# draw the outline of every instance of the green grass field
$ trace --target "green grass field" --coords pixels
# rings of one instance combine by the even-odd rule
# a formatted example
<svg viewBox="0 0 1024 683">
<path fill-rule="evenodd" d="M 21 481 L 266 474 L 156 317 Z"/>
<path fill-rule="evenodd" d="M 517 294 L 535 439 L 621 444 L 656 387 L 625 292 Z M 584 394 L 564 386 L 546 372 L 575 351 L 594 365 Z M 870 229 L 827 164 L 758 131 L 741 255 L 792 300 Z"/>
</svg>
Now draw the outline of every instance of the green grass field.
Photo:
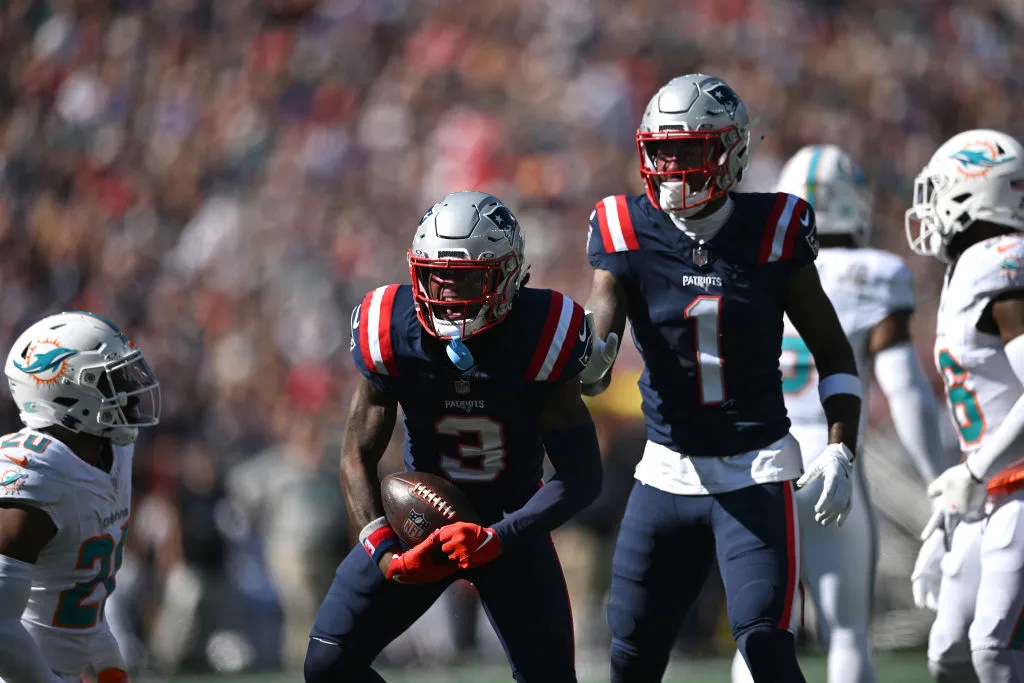
<svg viewBox="0 0 1024 683">
<path fill-rule="evenodd" d="M 508 667 L 490 664 L 440 669 L 378 670 L 389 683 L 509 683 L 512 679 Z M 932 683 L 926 669 L 924 653 L 919 651 L 879 652 L 875 654 L 878 680 L 883 683 Z M 721 659 L 674 661 L 665 678 L 665 683 L 729 683 L 729 661 Z M 301 683 L 301 675 L 260 674 L 254 675 L 180 677 L 172 679 L 172 683 Z M 811 654 L 800 657 L 801 664 L 808 683 L 825 683 L 825 660 L 821 655 Z M 595 662 L 591 665 L 580 662 L 580 683 L 596 683 L 607 680 L 607 663 Z"/>
</svg>

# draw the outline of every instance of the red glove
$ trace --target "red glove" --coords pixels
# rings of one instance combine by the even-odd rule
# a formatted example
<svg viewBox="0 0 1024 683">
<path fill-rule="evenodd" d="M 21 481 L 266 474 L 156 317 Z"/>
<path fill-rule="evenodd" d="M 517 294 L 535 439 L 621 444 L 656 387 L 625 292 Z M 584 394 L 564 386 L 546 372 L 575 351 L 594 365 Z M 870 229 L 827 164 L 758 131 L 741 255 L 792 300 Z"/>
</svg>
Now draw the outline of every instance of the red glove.
<svg viewBox="0 0 1024 683">
<path fill-rule="evenodd" d="M 470 523 L 458 522 L 443 527 L 438 530 L 443 552 L 462 569 L 469 569 L 478 567 L 494 561 L 501 554 L 501 542 L 493 529 Z"/>
<path fill-rule="evenodd" d="M 126 672 L 120 669 L 115 669 L 106 669 L 99 672 L 97 678 L 97 683 L 128 683 L 129 680 Z"/>
<path fill-rule="evenodd" d="M 447 561 L 440 549 L 439 530 L 435 531 L 417 545 L 404 553 L 394 555 L 389 563 L 386 579 L 400 583 L 415 584 L 432 583 L 445 579 L 456 572 L 457 567 L 454 563 Z"/>
</svg>

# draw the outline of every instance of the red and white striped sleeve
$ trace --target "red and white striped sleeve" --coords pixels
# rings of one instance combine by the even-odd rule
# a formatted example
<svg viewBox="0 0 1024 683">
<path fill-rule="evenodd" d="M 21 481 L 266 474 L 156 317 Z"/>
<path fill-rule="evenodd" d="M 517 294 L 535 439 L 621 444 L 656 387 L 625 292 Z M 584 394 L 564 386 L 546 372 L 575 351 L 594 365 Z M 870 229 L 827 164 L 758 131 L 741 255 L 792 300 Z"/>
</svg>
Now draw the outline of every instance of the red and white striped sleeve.
<svg viewBox="0 0 1024 683">
<path fill-rule="evenodd" d="M 608 196 L 598 202 L 590 218 L 587 245 L 588 256 L 592 266 L 620 276 L 624 275 L 628 266 L 623 257 L 629 252 L 639 250 L 640 246 L 635 225 L 629 209 L 628 198 L 624 195 Z"/>
<path fill-rule="evenodd" d="M 591 333 L 585 320 L 583 308 L 570 298 L 556 291 L 552 291 L 546 317 L 538 338 L 536 347 L 526 372 L 527 381 L 560 383 L 576 377 L 585 366 L 592 343 Z"/>
<path fill-rule="evenodd" d="M 779 192 L 776 196 L 773 206 L 765 223 L 758 262 L 765 263 L 794 260 L 800 262 L 810 262 L 816 258 L 818 247 L 814 212 L 809 204 L 797 196 Z"/>
<path fill-rule="evenodd" d="M 352 315 L 352 352 L 355 363 L 360 372 L 366 376 L 377 375 L 394 376 L 398 375 L 398 365 L 396 361 L 392 336 L 392 312 L 399 285 L 394 284 L 379 287 L 367 293 Z"/>
</svg>

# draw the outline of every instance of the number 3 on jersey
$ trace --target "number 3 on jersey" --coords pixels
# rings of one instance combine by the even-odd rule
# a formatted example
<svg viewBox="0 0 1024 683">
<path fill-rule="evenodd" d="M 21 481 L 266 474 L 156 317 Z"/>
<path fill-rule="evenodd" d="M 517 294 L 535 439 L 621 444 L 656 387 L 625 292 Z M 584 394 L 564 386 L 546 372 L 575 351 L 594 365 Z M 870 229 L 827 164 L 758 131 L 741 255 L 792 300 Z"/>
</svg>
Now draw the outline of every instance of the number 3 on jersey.
<svg viewBox="0 0 1024 683">
<path fill-rule="evenodd" d="M 701 295 L 696 297 L 684 310 L 684 317 L 695 321 L 695 348 L 701 401 L 702 405 L 719 405 L 726 400 L 722 357 L 720 340 L 721 328 L 720 322 L 722 303 L 722 296 Z"/>
<path fill-rule="evenodd" d="M 946 384 L 947 401 L 959 434 L 961 442 L 964 447 L 975 445 L 981 440 L 986 428 L 986 423 L 975 393 L 965 387 L 968 374 L 947 349 L 937 352 L 937 362 Z"/>
<path fill-rule="evenodd" d="M 504 434 L 502 424 L 488 417 L 482 416 L 463 416 L 449 415 L 444 417 L 435 424 L 437 434 L 459 438 L 471 436 L 476 443 L 459 443 L 457 457 L 445 454 L 441 456 L 441 467 L 453 482 L 484 483 L 494 481 L 505 468 Z"/>
<path fill-rule="evenodd" d="M 128 531 L 127 521 L 121 528 L 121 538 L 116 544 L 112 536 L 108 534 L 87 539 L 80 548 L 75 570 L 91 570 L 99 562 L 99 569 L 92 579 L 77 584 L 61 593 L 53 619 L 53 626 L 68 629 L 88 629 L 94 627 L 98 622 L 103 620 L 105 601 L 115 589 L 116 584 L 115 575 L 122 563 L 124 547 Z M 105 594 L 91 602 L 82 604 L 93 595 L 99 585 L 103 586 Z"/>
</svg>

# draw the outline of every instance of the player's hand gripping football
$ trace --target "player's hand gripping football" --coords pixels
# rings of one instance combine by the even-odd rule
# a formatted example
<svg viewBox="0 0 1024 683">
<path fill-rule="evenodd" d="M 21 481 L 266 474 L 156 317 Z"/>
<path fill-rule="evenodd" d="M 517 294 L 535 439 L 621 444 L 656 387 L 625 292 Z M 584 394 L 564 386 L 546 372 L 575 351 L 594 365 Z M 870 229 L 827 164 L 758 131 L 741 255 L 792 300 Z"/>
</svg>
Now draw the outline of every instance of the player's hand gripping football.
<svg viewBox="0 0 1024 683">
<path fill-rule="evenodd" d="M 987 491 L 983 482 L 974 476 L 964 462 L 947 469 L 929 485 L 927 492 L 933 503 L 933 512 L 921 535 L 922 540 L 929 538 L 936 529 L 944 529 L 947 536 L 951 538 L 953 530 L 960 521 L 976 521 L 984 517 Z"/>
<path fill-rule="evenodd" d="M 433 532 L 416 546 L 400 554 L 386 555 L 382 558 L 380 563 L 387 580 L 400 583 L 413 584 L 432 583 L 443 580 L 456 572 L 457 568 L 456 564 L 446 560 L 441 552 L 440 529 Z"/>
<path fill-rule="evenodd" d="M 852 469 L 852 454 L 844 444 L 828 444 L 825 449 L 811 464 L 809 468 L 798 480 L 796 485 L 799 489 L 820 478 L 823 482 L 823 490 L 815 506 L 815 521 L 824 526 L 834 523 L 841 527 L 851 509 L 852 483 L 851 477 Z"/>
<path fill-rule="evenodd" d="M 941 561 L 946 552 L 944 532 L 937 528 L 925 540 L 918 554 L 911 577 L 913 599 L 917 607 L 937 611 L 939 590 L 941 582 Z"/>
<path fill-rule="evenodd" d="M 475 524 L 463 522 L 459 522 L 442 527 L 438 530 L 442 544 L 442 549 L 449 559 L 455 561 L 461 569 L 472 569 L 486 564 L 496 559 L 501 554 L 501 543 L 496 533 L 491 529 Z"/>
<path fill-rule="evenodd" d="M 583 385 L 590 385 L 595 384 L 601 380 L 613 365 L 616 358 L 619 346 L 619 338 L 617 333 L 611 331 L 605 340 L 600 339 L 596 331 L 595 321 L 593 312 L 587 312 L 585 316 L 586 322 L 593 336 L 593 342 L 594 346 L 589 360 L 578 376 Z"/>
</svg>

